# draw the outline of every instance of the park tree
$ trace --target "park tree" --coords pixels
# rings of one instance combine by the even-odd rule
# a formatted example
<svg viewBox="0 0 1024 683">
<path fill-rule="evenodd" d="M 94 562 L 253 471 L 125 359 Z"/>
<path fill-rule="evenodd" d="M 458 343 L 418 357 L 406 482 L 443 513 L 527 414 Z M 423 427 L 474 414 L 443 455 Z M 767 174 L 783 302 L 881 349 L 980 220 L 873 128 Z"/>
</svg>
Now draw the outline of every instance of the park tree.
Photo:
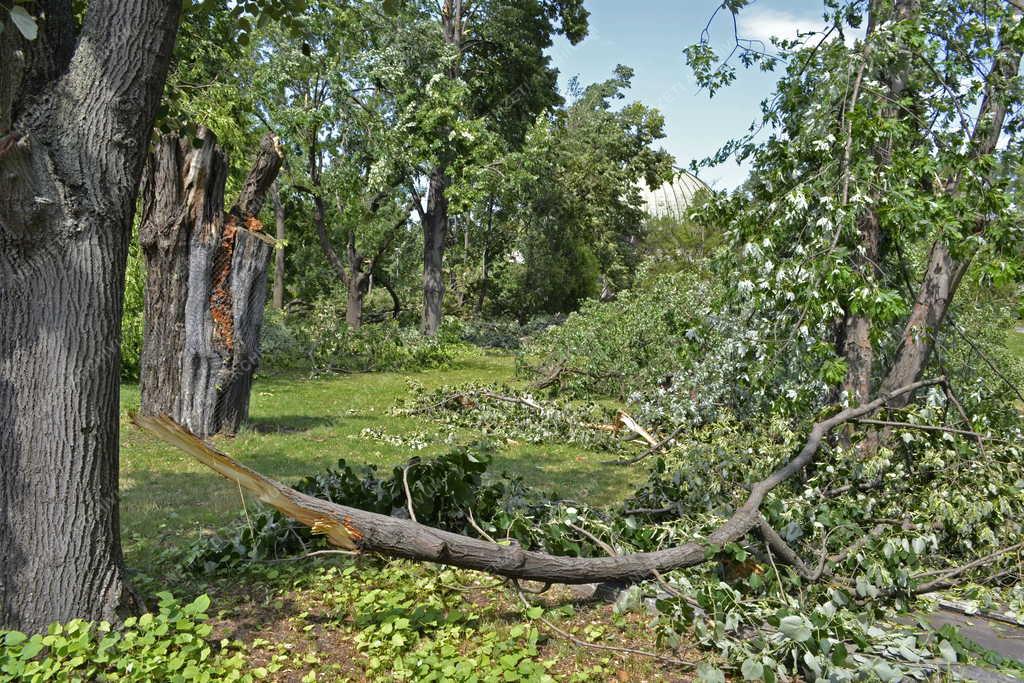
<svg viewBox="0 0 1024 683">
<path fill-rule="evenodd" d="M 452 211 L 465 209 L 458 196 L 472 186 L 479 171 L 504 150 L 519 145 L 537 114 L 560 101 L 556 89 L 556 73 L 544 52 L 556 35 L 563 35 L 574 45 L 586 36 L 588 14 L 580 0 L 447 0 L 407 3 L 396 18 L 403 23 L 402 35 L 385 57 L 380 74 L 383 85 L 396 96 L 401 128 L 409 134 L 418 173 L 426 181 L 416 205 L 423 232 L 423 332 L 429 336 L 436 334 L 440 325 L 444 292 L 443 257 L 449 235 L 449 218 Z"/>
<path fill-rule="evenodd" d="M 646 215 L 640 205 L 640 181 L 656 187 L 671 176 L 673 158 L 655 145 L 664 137 L 662 113 L 639 102 L 624 103 L 633 75 L 632 69 L 619 65 L 610 79 L 582 87 L 574 79 L 569 85 L 569 102 L 538 117 L 526 136 L 522 149 L 507 153 L 494 175 L 498 178 L 495 208 L 498 230 L 508 235 L 505 256 L 514 251 L 523 263 L 505 261 L 496 266 L 506 274 L 500 311 L 524 318 L 537 313 L 566 313 L 576 309 L 582 300 L 631 286 L 639 255 Z M 484 206 L 475 215 L 492 218 Z"/>
<path fill-rule="evenodd" d="M 374 278 L 393 292 L 386 271 L 386 261 L 404 231 L 410 211 L 402 178 L 411 175 L 407 160 L 396 154 L 393 99 L 379 87 L 370 67 L 377 51 L 388 49 L 389 39 L 382 26 L 391 19 L 374 6 L 324 2 L 306 10 L 302 15 L 300 41 L 274 24 L 256 35 L 258 51 L 253 68 L 257 116 L 296 152 L 286 174 L 287 185 L 309 207 L 315 236 L 330 271 L 347 292 L 346 324 L 354 330 L 362 324 L 363 301 Z"/>
<path fill-rule="evenodd" d="M 873 0 L 867 3 L 826 3 L 830 24 L 820 33 L 791 41 L 777 40 L 775 55 L 756 50 L 737 36 L 737 51 L 749 63 L 786 65 L 776 96 L 764 104 L 763 126 L 772 132 L 763 143 L 748 137 L 729 144 L 715 160 L 734 154 L 752 161 L 753 171 L 741 191 L 709 208 L 708 221 L 731 224 L 735 247 L 745 253 L 750 269 L 744 296 L 755 293 L 761 310 L 771 310 L 808 344 L 809 354 L 788 354 L 818 365 L 821 380 L 839 389 L 851 403 L 863 403 L 878 392 L 915 382 L 929 364 L 940 339 L 955 340 L 957 325 L 948 325 L 958 289 L 970 271 L 977 282 L 1002 283 L 1019 271 L 1020 219 L 1012 178 L 999 169 L 1014 166 L 1020 157 L 1020 61 L 1024 42 L 1019 9 L 1014 3 Z M 693 45 L 687 52 L 700 80 L 713 91 L 734 78 L 732 64 L 716 62 L 709 45 Z M 865 31 L 852 48 L 841 39 L 844 29 Z M 894 405 L 904 405 L 910 396 L 894 399 Z"/>
<path fill-rule="evenodd" d="M 119 340 L 125 266 L 138 185 L 173 46 L 180 6 L 172 0 L 93 0 L 78 23 L 72 1 L 51 0 L 18 6 L 17 22 L 5 21 L 0 40 L 0 285 L 0 495 L 0 540 L 5 552 L 0 568 L 0 625 L 38 631 L 53 620 L 77 617 L 110 619 L 136 607 L 122 561 L 118 514 Z"/>
</svg>

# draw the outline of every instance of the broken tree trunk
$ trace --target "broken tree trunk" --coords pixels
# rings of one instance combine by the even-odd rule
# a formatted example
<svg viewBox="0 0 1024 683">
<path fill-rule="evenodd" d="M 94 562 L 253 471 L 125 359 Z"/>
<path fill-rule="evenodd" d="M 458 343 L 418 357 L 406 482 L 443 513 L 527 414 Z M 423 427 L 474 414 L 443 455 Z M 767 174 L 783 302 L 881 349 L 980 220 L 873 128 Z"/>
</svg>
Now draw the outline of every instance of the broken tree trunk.
<svg viewBox="0 0 1024 683">
<path fill-rule="evenodd" d="M 655 578 L 659 573 L 700 564 L 708 560 L 706 548 L 737 541 L 759 525 L 761 518 L 759 510 L 767 494 L 812 463 L 825 436 L 834 428 L 848 421 L 870 414 L 891 400 L 922 387 L 942 383 L 944 379 L 915 382 L 861 406 L 844 410 L 814 425 L 804 446 L 796 457 L 753 486 L 746 502 L 702 542 L 693 542 L 665 550 L 595 558 L 564 557 L 526 550 L 516 545 L 503 545 L 429 527 L 410 520 L 386 516 L 326 501 L 304 494 L 260 474 L 204 443 L 168 418 L 136 417 L 136 423 L 156 436 L 181 449 L 291 518 L 312 528 L 313 532 L 326 535 L 331 543 L 345 549 L 479 570 L 506 577 L 552 583 L 574 584 L 613 581 L 632 582 Z"/>
<path fill-rule="evenodd" d="M 168 414 L 197 434 L 234 433 L 247 416 L 251 382 L 259 360 L 259 336 L 266 296 L 267 266 L 273 247 L 256 216 L 283 160 L 275 136 L 266 135 L 236 204 L 226 215 L 223 209 L 227 162 L 211 131 L 200 129 L 198 149 L 176 135 L 163 136 L 148 162 L 143 188 L 143 218 L 139 233 L 147 270 L 141 382 L 142 396 L 141 411 L 148 415 Z"/>
</svg>

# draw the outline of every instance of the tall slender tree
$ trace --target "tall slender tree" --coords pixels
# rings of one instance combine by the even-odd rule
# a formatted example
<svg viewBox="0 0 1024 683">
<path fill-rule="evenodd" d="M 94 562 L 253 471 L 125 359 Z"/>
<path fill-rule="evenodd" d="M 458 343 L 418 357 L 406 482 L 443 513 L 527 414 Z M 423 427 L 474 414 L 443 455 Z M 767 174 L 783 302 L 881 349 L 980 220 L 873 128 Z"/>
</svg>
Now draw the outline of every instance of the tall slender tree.
<svg viewBox="0 0 1024 683">
<path fill-rule="evenodd" d="M 556 86 L 557 73 L 544 53 L 556 35 L 564 35 L 573 45 L 585 38 L 589 18 L 581 0 L 444 0 L 413 3 L 412 9 L 399 17 L 409 25 L 409 40 L 435 46 L 418 50 L 419 60 L 406 59 L 385 83 L 394 92 L 408 130 L 414 130 L 415 163 L 426 185 L 417 206 L 423 233 L 423 332 L 429 336 L 436 334 L 441 322 L 444 289 L 443 264 L 451 211 L 464 209 L 464 202 L 456 196 L 471 183 L 475 168 L 487 165 L 494 155 L 486 151 L 518 146 L 538 113 L 560 101 Z"/>
</svg>

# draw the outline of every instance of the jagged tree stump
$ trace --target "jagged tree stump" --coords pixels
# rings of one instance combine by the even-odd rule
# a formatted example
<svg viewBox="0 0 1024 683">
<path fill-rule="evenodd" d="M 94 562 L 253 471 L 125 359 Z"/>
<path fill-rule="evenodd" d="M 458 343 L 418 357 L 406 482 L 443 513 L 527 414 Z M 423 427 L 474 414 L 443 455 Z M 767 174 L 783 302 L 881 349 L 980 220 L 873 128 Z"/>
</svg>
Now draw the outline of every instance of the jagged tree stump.
<svg viewBox="0 0 1024 683">
<path fill-rule="evenodd" d="M 220 432 L 235 433 L 247 416 L 252 379 L 259 362 L 259 337 L 267 291 L 267 271 L 274 241 L 263 234 L 257 215 L 283 161 L 277 139 L 269 134 L 263 138 L 257 157 L 234 207 L 224 212 L 224 188 L 228 163 L 212 132 L 200 128 L 198 146 L 176 134 L 164 135 L 148 158 L 143 179 L 140 239 L 147 272 L 140 382 L 142 397 L 140 411 L 148 415 L 169 415 L 201 437 Z"/>
</svg>

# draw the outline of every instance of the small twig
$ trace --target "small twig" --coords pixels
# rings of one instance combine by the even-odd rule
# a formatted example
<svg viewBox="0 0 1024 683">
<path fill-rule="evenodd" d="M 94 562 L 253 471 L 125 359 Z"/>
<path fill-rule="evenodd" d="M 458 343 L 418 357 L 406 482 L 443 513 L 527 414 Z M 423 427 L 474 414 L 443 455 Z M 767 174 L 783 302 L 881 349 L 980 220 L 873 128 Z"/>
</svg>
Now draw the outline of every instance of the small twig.
<svg viewBox="0 0 1024 683">
<path fill-rule="evenodd" d="M 643 515 L 654 516 L 672 513 L 677 509 L 671 506 L 667 506 L 662 508 L 646 508 L 624 509 L 622 514 L 629 515 Z"/>
<path fill-rule="evenodd" d="M 551 631 L 578 646 L 600 650 L 648 657 L 659 661 L 677 666 L 691 668 L 696 666 L 696 662 L 666 656 L 653 652 L 617 646 L 605 645 L 584 640 L 560 628 L 542 616 L 537 619 Z M 528 610 L 531 606 L 523 590 L 516 579 L 510 579 L 517 591 L 519 599 Z"/>
<path fill-rule="evenodd" d="M 300 555 L 290 557 L 268 560 L 262 560 L 261 563 L 271 564 L 296 561 L 318 556 L 332 555 L 355 556 L 361 555 L 357 551 L 337 550 L 331 549 L 329 550 L 322 550 L 314 551 Z"/>
<path fill-rule="evenodd" d="M 481 528 L 475 521 L 471 508 L 467 508 L 466 511 L 467 515 L 467 519 L 471 527 L 483 538 L 497 545 L 497 543 L 494 538 Z"/>
<path fill-rule="evenodd" d="M 417 463 L 413 462 L 406 465 L 403 469 L 402 478 L 403 476 L 403 483 L 407 504 L 407 508 L 410 518 L 413 522 L 417 522 L 408 481 L 408 470 Z"/>
<path fill-rule="evenodd" d="M 667 445 L 671 443 L 683 430 L 686 426 L 685 423 L 676 427 L 666 438 L 652 446 L 646 451 L 640 455 L 627 460 L 618 460 L 606 461 L 602 464 L 611 465 L 622 465 L 622 466 L 635 464 L 660 451 Z"/>
<path fill-rule="evenodd" d="M 970 427 L 972 424 L 965 410 L 957 398 L 948 380 L 943 387 L 949 403 L 952 403 L 966 425 Z M 985 452 L 984 443 L 984 439 L 980 434 L 976 434 L 976 438 L 978 446 L 979 454 L 984 457 Z"/>
<path fill-rule="evenodd" d="M 241 483 L 238 483 L 238 489 L 244 514 L 249 528 L 252 540 L 256 541 L 256 533 L 247 509 L 245 498 Z"/>
<path fill-rule="evenodd" d="M 603 541 L 595 535 L 583 528 L 565 520 L 565 524 L 597 545 L 610 556 L 617 556 L 618 554 L 613 547 Z"/>
</svg>

